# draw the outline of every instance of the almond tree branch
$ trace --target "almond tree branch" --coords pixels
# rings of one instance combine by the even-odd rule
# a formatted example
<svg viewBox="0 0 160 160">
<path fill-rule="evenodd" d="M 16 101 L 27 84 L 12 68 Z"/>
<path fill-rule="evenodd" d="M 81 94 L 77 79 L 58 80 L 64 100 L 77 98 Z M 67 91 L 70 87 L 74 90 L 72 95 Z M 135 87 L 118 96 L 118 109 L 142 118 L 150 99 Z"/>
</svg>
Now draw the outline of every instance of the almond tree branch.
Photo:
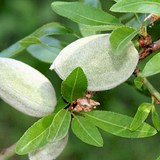
<svg viewBox="0 0 160 160">
<path fill-rule="evenodd" d="M 15 155 L 15 150 L 16 144 L 13 144 L 13 145 L 7 148 L 2 150 L 0 153 L 0 160 L 7 160 L 14 155 Z"/>
<path fill-rule="evenodd" d="M 155 42 L 152 42 L 151 36 L 150 35 L 146 35 L 146 37 L 143 36 L 139 37 L 139 45 L 142 49 L 140 53 L 139 54 L 139 62 L 144 59 L 152 53 L 158 50 L 160 50 L 160 39 Z M 158 104 L 160 104 L 160 94 L 152 85 L 147 79 L 147 78 L 144 77 L 143 82 L 144 86 L 147 88 L 151 95 Z M 139 75 L 140 76 L 141 74 L 138 68 L 139 67 L 137 67 L 134 72 L 135 76 Z"/>
<path fill-rule="evenodd" d="M 151 94 L 152 97 L 154 97 L 154 100 L 158 103 L 160 103 L 160 94 L 152 85 L 147 79 L 148 78 L 144 78 L 143 81 L 144 86 L 146 87 Z"/>
<path fill-rule="evenodd" d="M 151 43 L 153 44 L 146 46 L 148 47 L 142 48 L 142 50 L 139 55 L 140 55 L 139 60 L 140 61 L 147 57 L 148 56 L 152 53 L 160 49 L 160 40 L 155 41 L 157 42 Z"/>
</svg>

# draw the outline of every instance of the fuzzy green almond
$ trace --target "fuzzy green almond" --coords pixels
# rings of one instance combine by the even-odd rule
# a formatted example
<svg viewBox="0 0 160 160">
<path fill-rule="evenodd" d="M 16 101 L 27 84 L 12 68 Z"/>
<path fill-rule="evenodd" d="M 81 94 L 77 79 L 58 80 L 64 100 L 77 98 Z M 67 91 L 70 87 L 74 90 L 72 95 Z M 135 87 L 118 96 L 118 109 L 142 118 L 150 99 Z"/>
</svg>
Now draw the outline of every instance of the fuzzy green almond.
<svg viewBox="0 0 160 160">
<path fill-rule="evenodd" d="M 51 83 L 45 76 L 35 69 L 26 64 L 16 60 L 9 58 L 0 58 L 0 98 L 13 107 L 19 111 L 25 114 L 36 117 L 42 117 L 51 113 L 54 109 L 57 102 L 56 97 L 55 91 Z"/>
<path fill-rule="evenodd" d="M 139 57 L 138 53 L 132 42 L 129 42 L 125 49 L 124 50 L 125 54 L 116 55 L 113 53 L 109 39 L 110 38 L 110 34 L 97 34 L 99 35 L 94 35 L 79 39 L 73 42 L 63 49 L 60 53 L 56 58 L 50 68 L 50 69 L 54 69 L 57 73 L 63 80 L 69 75 L 71 71 L 77 67 L 81 67 L 83 70 L 87 78 L 88 84 L 88 88 L 86 88 L 90 91 L 97 91 L 108 90 L 113 88 L 119 85 L 125 81 L 131 76 L 135 69 L 137 65 Z"/>
<path fill-rule="evenodd" d="M 49 143 L 43 147 L 30 153 L 29 154 L 29 160 L 52 160 L 57 158 L 61 153 L 65 147 L 68 141 L 68 135 L 62 139 L 58 141 Z"/>
</svg>

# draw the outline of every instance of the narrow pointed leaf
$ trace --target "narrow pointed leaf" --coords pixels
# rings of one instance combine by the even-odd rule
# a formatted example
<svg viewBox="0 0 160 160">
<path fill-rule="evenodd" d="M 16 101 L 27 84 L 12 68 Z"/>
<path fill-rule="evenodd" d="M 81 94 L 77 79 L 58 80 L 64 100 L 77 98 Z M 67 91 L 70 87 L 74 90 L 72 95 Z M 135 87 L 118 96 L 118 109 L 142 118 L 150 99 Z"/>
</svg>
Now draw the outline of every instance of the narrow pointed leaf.
<svg viewBox="0 0 160 160">
<path fill-rule="evenodd" d="M 73 70 L 70 74 L 62 83 L 61 91 L 63 96 L 66 100 L 66 101 L 70 102 L 70 103 L 78 98 L 82 97 L 84 96 L 87 89 L 87 80 L 85 75 L 83 71 L 80 67 L 77 67 L 77 68 Z"/>
<path fill-rule="evenodd" d="M 80 30 L 82 35 L 87 36 L 96 34 L 96 32 L 105 31 L 109 31 L 114 30 L 121 26 L 122 25 L 96 25 L 98 26 L 94 25 L 95 26 L 91 25 L 88 25 L 80 24 Z"/>
<path fill-rule="evenodd" d="M 117 55 L 125 54 L 126 53 L 125 50 L 130 41 L 137 35 L 138 31 L 136 29 L 125 26 L 123 27 L 118 28 L 111 33 L 110 40 L 112 49 L 114 54 Z"/>
<path fill-rule="evenodd" d="M 83 36 L 84 37 L 91 35 L 95 35 L 97 32 L 98 31 L 103 31 L 116 29 L 118 26 L 119 25 L 96 25 L 98 26 L 94 25 L 95 26 L 91 25 L 79 24 L 79 26 L 81 33 Z M 96 8 L 102 9 L 102 6 L 100 0 L 93 0 L 95 1 L 91 0 L 81 0 L 79 1 L 87 4 L 91 4 L 90 5 Z"/>
<path fill-rule="evenodd" d="M 155 107 L 156 106 L 152 106 L 152 121 L 155 127 L 159 132 L 160 130 L 160 117 Z"/>
<path fill-rule="evenodd" d="M 130 129 L 133 131 L 137 130 L 146 119 L 148 116 L 152 108 L 153 104 L 147 103 L 142 103 L 139 107 L 136 113 L 130 126 Z"/>
<path fill-rule="evenodd" d="M 156 134 L 157 132 L 154 128 L 146 123 L 144 123 L 135 131 L 131 131 L 130 129 L 130 125 L 133 120 L 133 118 L 128 116 L 112 112 L 106 111 L 91 111 L 93 112 L 85 113 L 84 114 L 88 120 L 89 119 L 93 124 L 102 129 L 105 131 L 117 136 L 128 138 L 140 138 L 152 136 Z"/>
<path fill-rule="evenodd" d="M 20 44 L 19 41 L 15 43 L 6 49 L 4 49 L 4 50 L 0 52 L 0 57 L 11 57 L 21 52 L 26 48 Z"/>
<path fill-rule="evenodd" d="M 87 32 L 87 30 L 96 32 L 99 31 L 107 31 L 114 30 L 121 26 L 122 25 L 115 25 L 117 26 L 113 25 L 93 25 L 95 26 L 87 25 L 83 25 L 82 29 L 83 27 L 83 30 L 86 30 Z"/>
<path fill-rule="evenodd" d="M 59 111 L 55 116 L 52 122 L 52 123 L 49 128 L 49 133 L 47 137 L 45 137 L 49 140 L 47 141 L 54 142 L 58 141 L 62 139 L 67 135 L 70 124 L 71 118 L 69 111 L 67 110 L 62 109 L 62 110 Z"/>
<path fill-rule="evenodd" d="M 43 62 L 48 63 L 52 63 L 59 53 L 64 46 L 60 41 L 51 37 L 44 37 L 40 38 L 40 39 L 43 44 L 36 44 L 30 45 L 27 49 L 28 52 L 34 57 Z"/>
<path fill-rule="evenodd" d="M 71 29 L 64 26 L 56 22 L 54 22 L 46 24 L 39 28 L 31 34 L 35 36 L 37 37 L 40 37 L 52 35 L 62 35 L 69 34 L 73 34 L 73 31 Z"/>
<path fill-rule="evenodd" d="M 85 26 L 89 26 L 91 25 L 79 24 L 79 27 L 80 31 L 83 36 L 84 37 L 89 35 L 93 35 L 96 34 L 96 31 L 95 31 L 91 29 L 89 30 L 90 29 L 87 30 Z M 101 2 L 98 0 L 93 0 L 95 1 L 89 0 L 81 0 L 79 1 L 90 5 L 96 8 L 100 8 L 101 10 Z"/>
<path fill-rule="evenodd" d="M 68 139 L 68 135 L 62 139 L 61 140 L 56 142 L 52 142 L 47 144 L 43 147 L 37 150 L 30 153 L 29 154 L 29 160 L 52 160 L 57 158 L 61 153 L 64 149 L 67 143 Z"/>
<path fill-rule="evenodd" d="M 45 36 L 52 35 L 56 35 L 71 34 L 75 35 L 72 31 L 71 29 L 65 27 L 58 23 L 54 22 L 50 23 L 49 23 L 45 25 L 44 25 L 38 29 L 30 35 L 27 37 L 17 42 L 6 49 L 0 52 L 0 57 L 11 57 L 21 52 L 26 49 L 29 45 L 29 43 L 32 44 L 36 44 L 41 42 L 37 40 L 39 39 L 38 38 Z M 31 38 L 30 38 L 30 42 L 27 40 L 29 40 L 28 37 L 33 37 Z M 34 36 L 34 40 L 33 38 Z"/>
<path fill-rule="evenodd" d="M 42 117 L 53 112 L 54 109 L 57 102 L 56 97 L 55 91 L 51 83 L 45 76 L 35 69 L 26 64 L 16 60 L 9 58 L 0 58 L 0 68 L 1 66 L 0 75 L 0 98 L 1 98 L 7 103 L 19 111 L 28 115 L 36 117 Z"/>
<path fill-rule="evenodd" d="M 72 130 L 75 135 L 84 142 L 89 144 L 92 145 L 99 147 L 102 147 L 103 145 L 103 140 L 100 133 L 96 127 L 96 126 L 91 123 L 83 117 L 78 116 L 74 116 L 73 120 L 72 121 Z"/>
<path fill-rule="evenodd" d="M 99 9 L 93 7 L 87 4 L 86 4 L 79 2 L 53 2 L 52 5 L 52 9 L 58 14 L 67 18 L 71 19 L 71 20 L 81 24 L 92 25 L 103 25 L 108 24 L 115 25 L 120 24 L 119 20 L 117 19 L 113 16 Z"/>
<path fill-rule="evenodd" d="M 160 1 L 158 0 L 137 0 L 139 1 L 135 0 L 119 0 L 116 4 L 112 6 L 110 10 L 116 12 L 127 12 L 142 13 L 153 13 L 159 15 L 160 15 Z"/>
<path fill-rule="evenodd" d="M 159 66 L 160 58 L 160 53 L 158 53 L 150 59 L 146 64 L 142 72 L 144 77 L 147 77 L 160 73 L 160 64 Z"/>
<path fill-rule="evenodd" d="M 16 147 L 16 153 L 20 155 L 26 154 L 35 150 L 39 148 L 40 148 L 48 143 L 47 138 L 46 138 L 48 134 L 49 130 L 49 126 L 50 126 L 55 115 L 53 114 L 52 114 L 43 118 L 38 121 L 28 129 L 20 139 L 17 144 Z"/>
</svg>

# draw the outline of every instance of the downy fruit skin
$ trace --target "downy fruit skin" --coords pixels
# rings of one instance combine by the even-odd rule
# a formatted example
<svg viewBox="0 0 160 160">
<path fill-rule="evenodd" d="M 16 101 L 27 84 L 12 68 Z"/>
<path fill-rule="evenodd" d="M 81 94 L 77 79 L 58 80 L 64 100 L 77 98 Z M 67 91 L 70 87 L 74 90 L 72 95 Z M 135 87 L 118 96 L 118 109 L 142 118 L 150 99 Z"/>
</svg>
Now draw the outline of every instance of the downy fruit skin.
<svg viewBox="0 0 160 160">
<path fill-rule="evenodd" d="M 73 69 L 77 67 L 81 67 L 86 75 L 88 82 L 88 90 L 91 91 L 100 91 L 112 89 L 125 81 L 131 76 L 135 69 L 139 58 L 138 53 L 132 42 L 129 42 L 129 43 L 126 48 L 126 52 L 121 55 L 114 55 L 112 52 L 109 39 L 110 35 L 111 34 L 100 34 L 98 35 L 94 35 L 82 38 L 75 41 L 70 44 L 63 49 L 57 57 L 51 66 L 50 69 L 54 69 L 60 77 L 64 80 L 70 73 Z"/>
<path fill-rule="evenodd" d="M 28 115 L 36 117 L 42 117 L 53 112 L 55 106 L 57 102 L 54 88 L 50 82 L 45 76 L 35 69 L 26 64 L 16 60 L 9 58 L 0 58 L 0 98 L 4 100 L 7 103 L 19 111 Z"/>
<path fill-rule="evenodd" d="M 29 154 L 29 160 L 53 160 L 57 158 L 61 153 L 64 149 L 68 141 L 68 135 L 62 139 L 58 141 L 49 143 L 41 148 L 37 150 L 30 153 Z"/>
</svg>

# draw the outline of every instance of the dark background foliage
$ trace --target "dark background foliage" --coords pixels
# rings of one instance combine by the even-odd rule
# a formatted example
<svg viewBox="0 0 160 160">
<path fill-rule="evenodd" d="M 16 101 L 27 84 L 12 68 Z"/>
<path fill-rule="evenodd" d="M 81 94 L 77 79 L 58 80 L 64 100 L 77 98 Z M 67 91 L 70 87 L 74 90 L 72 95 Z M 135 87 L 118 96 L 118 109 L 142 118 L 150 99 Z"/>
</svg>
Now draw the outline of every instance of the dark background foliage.
<svg viewBox="0 0 160 160">
<path fill-rule="evenodd" d="M 28 35 L 43 24 L 54 21 L 58 21 L 72 28 L 78 32 L 78 28 L 76 24 L 64 18 L 57 16 L 52 10 L 50 6 L 53 0 L 7 0 L 1 0 L 0 3 L 0 51 L 6 48 L 13 43 Z M 160 153 L 159 134 L 153 137 L 142 139 L 127 139 L 118 137 L 102 132 L 104 139 L 104 148 L 98 148 L 90 146 L 82 142 L 78 139 L 70 131 L 69 141 L 67 146 L 63 152 L 59 157 L 58 160 L 99 160 L 97 159 L 106 160 L 139 160 L 143 159 L 148 160 L 154 160 Z M 101 103 L 100 109 L 104 109 L 122 113 L 133 117 L 139 105 L 143 102 L 150 102 L 150 98 L 145 97 L 136 91 L 134 87 L 129 85 L 128 83 L 125 83 L 114 89 L 109 91 L 101 92 L 97 93 L 95 98 Z M 4 148 L 9 146 L 17 141 L 28 127 L 30 127 L 37 119 L 25 115 L 15 110 L 0 99 L 0 150 Z M 58 89 L 60 86 L 61 81 L 56 74 L 48 70 L 50 64 L 46 64 L 39 61 L 34 58 L 25 51 L 14 58 L 18 59 L 32 66 L 46 75 L 50 80 L 53 84 L 55 88 L 57 93 L 58 98 L 60 94 Z M 112 0 L 108 0 L 106 1 L 102 0 L 102 8 L 107 11 L 113 2 Z M 27 159 L 27 156 L 14 156 L 11 160 L 23 160 Z M 64 37 L 68 41 L 72 41 L 72 37 Z M 156 86 L 160 88 L 160 84 L 157 82 Z M 153 77 L 152 81 L 156 83 Z"/>
</svg>

